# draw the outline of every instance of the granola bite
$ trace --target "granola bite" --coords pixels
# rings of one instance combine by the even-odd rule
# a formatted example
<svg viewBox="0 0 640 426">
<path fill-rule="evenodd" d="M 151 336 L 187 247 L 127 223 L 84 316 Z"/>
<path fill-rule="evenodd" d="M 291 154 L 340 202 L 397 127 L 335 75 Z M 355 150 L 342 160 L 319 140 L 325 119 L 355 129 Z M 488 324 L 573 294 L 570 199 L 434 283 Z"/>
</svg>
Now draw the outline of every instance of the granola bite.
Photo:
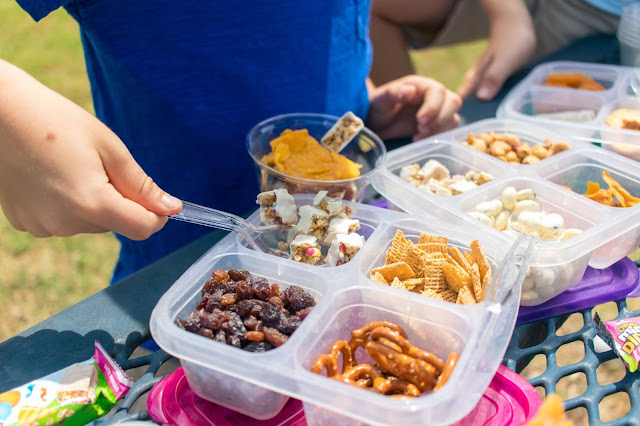
<svg viewBox="0 0 640 426">
<path fill-rule="evenodd" d="M 290 258 L 295 261 L 314 265 L 322 259 L 320 246 L 316 237 L 311 235 L 299 234 L 290 244 Z"/>
<path fill-rule="evenodd" d="M 350 234 L 360 229 L 360 222 L 356 219 L 335 218 L 330 221 L 326 236 L 324 240 L 325 243 L 329 244 L 335 239 L 338 234 Z"/>
<path fill-rule="evenodd" d="M 294 198 L 290 195 L 286 189 L 273 189 L 275 190 L 264 192 L 258 194 L 256 203 L 260 205 L 260 217 L 262 222 L 268 225 L 273 225 L 273 224 L 290 226 L 298 223 L 298 217 L 296 211 L 296 206 Z"/>
<path fill-rule="evenodd" d="M 348 111 L 341 117 L 321 139 L 321 143 L 329 150 L 335 152 L 340 152 L 364 127 L 363 121 L 352 112 Z"/>
<path fill-rule="evenodd" d="M 329 225 L 329 215 L 324 210 L 311 206 L 303 206 L 299 208 L 300 218 L 298 223 L 295 227 L 295 232 L 298 234 L 303 234 L 312 235 L 319 239 L 323 239 L 326 231 Z"/>
<path fill-rule="evenodd" d="M 318 192 L 313 201 L 314 206 L 323 210 L 331 217 L 336 217 L 349 218 L 351 214 L 351 210 L 348 206 L 344 206 L 340 198 L 329 197 L 327 191 L 323 190 Z"/>
<path fill-rule="evenodd" d="M 350 234 L 339 234 L 333 239 L 326 258 L 326 262 L 327 266 L 338 266 L 349 262 L 357 253 L 361 248 L 365 241 L 364 237 L 355 233 Z"/>
</svg>

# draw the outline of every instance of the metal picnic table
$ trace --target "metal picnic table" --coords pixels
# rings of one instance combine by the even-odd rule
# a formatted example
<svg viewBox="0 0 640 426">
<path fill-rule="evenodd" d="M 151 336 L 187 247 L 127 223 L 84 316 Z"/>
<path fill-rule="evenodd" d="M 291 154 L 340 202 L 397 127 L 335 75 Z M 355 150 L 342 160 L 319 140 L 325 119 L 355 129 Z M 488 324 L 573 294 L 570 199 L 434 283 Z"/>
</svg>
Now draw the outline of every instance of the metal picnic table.
<svg viewBox="0 0 640 426">
<path fill-rule="evenodd" d="M 111 424 L 134 420 L 152 421 L 147 411 L 129 411 L 135 401 L 150 390 L 162 377 L 155 377 L 161 365 L 172 357 L 161 350 L 139 357 L 129 359 L 135 349 L 150 338 L 149 319 L 158 300 L 189 266 L 227 233 L 222 231 L 215 231 L 127 278 L 97 293 L 0 344 L 0 392 L 10 389 L 63 368 L 71 364 L 89 359 L 93 353 L 93 341 L 98 340 L 124 369 L 146 368 L 146 372 L 136 382 L 114 414 L 96 423 Z M 529 380 L 532 385 L 544 387 L 547 393 L 554 392 L 557 383 L 565 377 L 580 371 L 587 376 L 587 390 L 581 395 L 565 401 L 566 409 L 583 407 L 587 410 L 590 424 L 605 424 L 600 420 L 598 405 L 607 395 L 622 392 L 628 393 L 631 408 L 629 414 L 608 424 L 615 425 L 640 425 L 640 374 L 628 374 L 618 382 L 602 386 L 597 383 L 596 370 L 599 365 L 616 357 L 611 351 L 595 352 L 593 341 L 595 330 L 591 317 L 592 308 L 577 311 L 583 318 L 584 325 L 578 330 L 562 336 L 556 332 L 568 315 L 555 317 L 516 326 L 511 342 L 503 361 L 506 366 L 519 373 L 536 355 L 543 354 L 546 358 L 545 372 Z M 589 62 L 618 63 L 618 44 L 614 36 L 595 36 L 580 40 L 544 60 L 576 60 Z M 467 100 L 461 112 L 465 123 L 494 116 L 502 97 L 529 72 L 528 68 L 510 78 L 497 98 L 490 102 L 482 102 L 475 99 Z M 576 341 L 585 343 L 585 356 L 581 361 L 567 366 L 557 367 L 556 353 L 560 347 Z M 619 310 L 618 317 L 638 316 L 640 311 L 628 310 L 626 299 L 615 301 Z M 390 140 L 390 149 L 403 143 Z"/>
</svg>

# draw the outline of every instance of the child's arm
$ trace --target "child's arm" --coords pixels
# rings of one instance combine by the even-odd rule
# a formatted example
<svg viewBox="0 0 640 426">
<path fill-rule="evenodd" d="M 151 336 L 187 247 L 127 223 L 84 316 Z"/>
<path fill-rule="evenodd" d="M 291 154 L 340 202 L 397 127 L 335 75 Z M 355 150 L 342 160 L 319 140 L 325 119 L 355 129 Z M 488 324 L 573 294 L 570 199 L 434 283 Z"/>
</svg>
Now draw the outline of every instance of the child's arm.
<svg viewBox="0 0 640 426">
<path fill-rule="evenodd" d="M 490 100 L 497 94 L 508 77 L 532 59 L 536 44 L 536 38 L 532 19 L 523 0 L 480 0 L 490 20 L 490 32 L 489 45 L 471 69 L 467 71 L 458 92 L 461 96 L 466 97 L 474 93 L 479 99 Z"/>
<path fill-rule="evenodd" d="M 72 102 L 46 87 L 18 68 L 0 59 L 0 204 L 9 221 L 16 229 L 29 232 L 38 237 L 68 236 L 80 233 L 97 233 L 112 230 L 134 239 L 145 239 L 163 227 L 167 220 L 166 216 L 181 210 L 181 202 L 165 193 L 149 178 L 135 161 L 121 140 L 99 120 Z"/>
</svg>

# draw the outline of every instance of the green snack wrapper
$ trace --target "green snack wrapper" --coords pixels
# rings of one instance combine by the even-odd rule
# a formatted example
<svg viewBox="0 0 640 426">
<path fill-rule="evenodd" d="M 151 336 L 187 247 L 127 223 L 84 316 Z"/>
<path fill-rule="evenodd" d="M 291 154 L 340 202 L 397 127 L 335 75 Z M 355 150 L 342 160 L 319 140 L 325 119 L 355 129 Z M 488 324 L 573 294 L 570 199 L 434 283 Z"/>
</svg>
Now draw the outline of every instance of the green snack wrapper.
<svg viewBox="0 0 640 426">
<path fill-rule="evenodd" d="M 108 413 L 129 390 L 134 383 L 106 352 L 96 340 L 94 356 L 87 361 L 75 364 L 44 377 L 25 384 L 19 387 L 0 394 L 0 426 L 29 425 L 38 425 L 47 426 L 60 424 L 69 425 L 84 425 Z"/>
</svg>

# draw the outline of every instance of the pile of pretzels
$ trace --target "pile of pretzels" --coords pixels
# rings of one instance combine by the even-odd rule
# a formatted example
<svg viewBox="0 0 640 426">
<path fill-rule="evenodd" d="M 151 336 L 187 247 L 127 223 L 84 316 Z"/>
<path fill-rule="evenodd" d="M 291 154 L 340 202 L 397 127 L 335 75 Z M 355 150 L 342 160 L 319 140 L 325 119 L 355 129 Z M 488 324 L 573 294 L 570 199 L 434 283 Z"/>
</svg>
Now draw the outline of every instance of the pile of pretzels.
<svg viewBox="0 0 640 426">
<path fill-rule="evenodd" d="M 375 321 L 357 330 L 353 330 L 350 341 L 338 340 L 329 349 L 329 353 L 318 356 L 310 368 L 313 373 L 320 374 L 325 370 L 328 377 L 347 384 L 397 398 L 409 398 L 440 389 L 448 380 L 459 358 L 459 353 L 451 352 L 445 363 L 435 355 L 412 345 L 408 340 L 405 330 L 396 324 L 386 321 Z M 358 363 L 355 357 L 356 351 L 361 345 L 375 364 Z M 338 371 L 338 356 L 342 356 L 342 372 Z"/>
</svg>

